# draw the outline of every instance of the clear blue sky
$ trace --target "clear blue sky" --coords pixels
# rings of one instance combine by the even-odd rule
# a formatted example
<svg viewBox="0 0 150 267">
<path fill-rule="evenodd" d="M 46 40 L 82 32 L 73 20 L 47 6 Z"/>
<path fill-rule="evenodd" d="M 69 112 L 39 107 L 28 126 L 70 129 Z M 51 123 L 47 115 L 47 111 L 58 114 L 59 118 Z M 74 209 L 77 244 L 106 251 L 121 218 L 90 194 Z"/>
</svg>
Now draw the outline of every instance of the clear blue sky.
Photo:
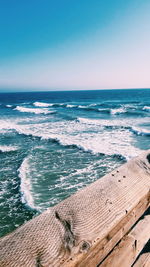
<svg viewBox="0 0 150 267">
<path fill-rule="evenodd" d="M 5 88 L 36 89 L 40 88 L 47 89 L 90 89 L 150 87 L 150 0 L 27 0 L 23 1 L 19 0 L 0 0 L 0 87 Z"/>
</svg>

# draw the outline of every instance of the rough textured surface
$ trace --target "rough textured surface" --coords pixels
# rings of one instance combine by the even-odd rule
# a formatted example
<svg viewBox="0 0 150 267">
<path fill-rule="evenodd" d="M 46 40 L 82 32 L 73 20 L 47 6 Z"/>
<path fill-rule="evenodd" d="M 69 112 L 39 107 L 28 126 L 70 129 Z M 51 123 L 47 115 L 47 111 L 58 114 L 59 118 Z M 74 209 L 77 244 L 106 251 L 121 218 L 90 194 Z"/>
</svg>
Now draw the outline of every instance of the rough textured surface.
<svg viewBox="0 0 150 267">
<path fill-rule="evenodd" d="M 40 215 L 20 227 L 12 233 L 0 239 L 0 267 L 33 267 L 41 266 L 45 267 L 54 266 L 85 266 L 86 260 L 90 262 L 90 255 L 94 258 L 93 252 L 97 244 L 105 239 L 109 241 L 112 238 L 108 236 L 110 231 L 112 233 L 116 226 L 140 203 L 141 199 L 147 199 L 147 206 L 149 202 L 148 196 L 150 187 L 150 165 L 149 160 L 150 150 L 144 153 L 139 157 L 134 159 L 120 167 L 74 195 L 52 208 L 50 208 Z M 96 267 L 89 262 L 89 266 Z"/>
<path fill-rule="evenodd" d="M 143 219 L 142 217 L 138 222 L 133 228 L 119 243 L 113 250 L 110 254 L 103 262 L 100 266 L 103 267 L 112 267 L 110 266 L 121 267 L 119 266 L 127 267 L 132 266 L 138 256 L 145 246 L 149 239 L 150 235 L 150 214 L 145 215 Z M 142 266 L 142 262 L 141 260 L 141 265 L 139 266 Z"/>
</svg>

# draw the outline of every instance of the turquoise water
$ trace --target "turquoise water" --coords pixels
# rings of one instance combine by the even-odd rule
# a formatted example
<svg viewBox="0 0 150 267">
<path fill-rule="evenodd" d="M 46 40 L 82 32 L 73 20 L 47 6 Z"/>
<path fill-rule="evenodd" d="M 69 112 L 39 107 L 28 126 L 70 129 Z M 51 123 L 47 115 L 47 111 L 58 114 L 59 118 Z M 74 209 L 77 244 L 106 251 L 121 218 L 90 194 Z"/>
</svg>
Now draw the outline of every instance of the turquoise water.
<svg viewBox="0 0 150 267">
<path fill-rule="evenodd" d="M 142 89 L 140 90 L 121 90 L 87 91 L 53 92 L 15 93 L 7 93 L 0 94 L 0 207 L 0 235 L 3 236 L 34 216 L 49 207 L 54 205 L 89 184 L 93 182 L 115 168 L 142 152 L 142 150 L 150 148 L 150 89 Z"/>
</svg>

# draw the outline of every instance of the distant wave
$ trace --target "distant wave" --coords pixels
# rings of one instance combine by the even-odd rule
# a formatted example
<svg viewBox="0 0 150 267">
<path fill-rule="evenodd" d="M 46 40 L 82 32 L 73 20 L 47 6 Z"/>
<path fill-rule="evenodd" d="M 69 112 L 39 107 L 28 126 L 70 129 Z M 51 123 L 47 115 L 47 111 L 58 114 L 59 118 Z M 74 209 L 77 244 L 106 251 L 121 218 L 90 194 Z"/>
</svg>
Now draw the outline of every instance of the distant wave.
<svg viewBox="0 0 150 267">
<path fill-rule="evenodd" d="M 53 106 L 53 104 L 40 102 L 34 102 L 33 105 L 37 107 L 49 107 Z"/>
<path fill-rule="evenodd" d="M 134 105 L 127 105 L 120 107 L 120 105 L 117 107 L 110 107 L 110 104 L 108 103 L 104 103 L 94 104 L 96 103 L 90 104 L 84 104 L 86 105 L 80 104 L 62 103 L 49 103 L 39 102 L 37 101 L 32 104 L 36 107 L 45 108 L 47 107 L 73 109 L 82 110 L 86 112 L 94 112 L 106 114 L 110 114 L 114 116 L 126 113 L 126 115 L 134 116 L 135 115 L 141 115 L 143 110 L 148 111 L 150 110 L 150 107 L 145 106 L 141 111 L 139 107 L 136 108 Z M 39 112 L 37 111 L 36 111 L 37 113 Z M 21 111 L 24 112 L 26 111 Z"/>
<path fill-rule="evenodd" d="M 135 109 L 137 108 L 132 109 L 134 108 L 125 107 L 124 108 L 110 109 L 110 113 L 113 115 L 119 115 L 124 113 L 125 114 L 129 116 L 145 116 L 145 114 L 143 114 L 143 108 L 142 110 L 139 108 Z"/>
<path fill-rule="evenodd" d="M 69 104 L 67 104 L 66 107 L 69 108 L 74 108 L 79 107 L 77 105 Z"/>
<path fill-rule="evenodd" d="M 34 108 L 30 108 L 19 106 L 17 106 L 14 110 L 20 111 L 21 112 L 25 112 L 39 114 L 46 114 L 55 113 L 55 111 L 51 111 L 45 108 L 43 109 L 39 108 L 38 110 L 38 108 L 32 109 Z"/>
<path fill-rule="evenodd" d="M 36 208 L 34 204 L 34 200 L 32 194 L 32 188 L 29 171 L 29 159 L 27 156 L 23 161 L 19 169 L 18 170 L 19 175 L 20 179 L 21 183 L 20 181 L 21 198 L 22 203 L 26 204 L 27 205 L 31 208 L 34 209 Z"/>
<path fill-rule="evenodd" d="M 13 105 L 8 105 L 10 104 L 6 105 L 6 107 L 11 108 L 12 106 Z"/>
<path fill-rule="evenodd" d="M 12 146 L 8 145 L 10 146 L 4 145 L 0 145 L 0 151 L 3 152 L 9 152 L 18 150 L 18 147 L 16 146 Z"/>
<path fill-rule="evenodd" d="M 87 105 L 87 106 L 82 105 L 78 105 L 77 107 L 78 109 L 82 109 L 86 111 L 100 112 L 107 112 L 105 113 L 109 112 L 108 109 L 104 109 L 96 108 L 96 106 Z"/>
<path fill-rule="evenodd" d="M 33 105 L 37 107 L 53 107 L 60 108 L 58 107 L 62 108 L 73 109 L 77 109 L 81 110 L 82 109 L 86 111 L 92 111 L 97 112 L 110 113 L 110 110 L 108 108 L 104 109 L 98 107 L 100 106 L 96 104 L 82 105 L 73 104 L 61 103 L 46 103 L 38 102 L 34 102 Z"/>
<path fill-rule="evenodd" d="M 105 114 L 118 115 L 125 114 L 131 116 L 138 115 L 142 115 L 142 110 L 130 107 L 126 107 L 114 108 L 104 107 L 106 108 L 98 107 L 101 105 L 96 105 L 92 104 L 94 105 L 67 105 L 66 108 L 73 108 L 86 111 L 89 112 L 96 112 Z M 147 106 L 147 109 L 149 112 L 150 108 L 149 110 Z M 143 115 L 144 117 L 144 114 Z"/>
<path fill-rule="evenodd" d="M 144 105 L 143 110 L 148 111 L 150 112 L 150 106 L 145 106 Z"/>
<path fill-rule="evenodd" d="M 110 112 L 112 115 L 118 115 L 116 114 L 126 113 L 127 110 L 124 108 L 118 108 L 116 109 L 111 109 Z"/>
</svg>

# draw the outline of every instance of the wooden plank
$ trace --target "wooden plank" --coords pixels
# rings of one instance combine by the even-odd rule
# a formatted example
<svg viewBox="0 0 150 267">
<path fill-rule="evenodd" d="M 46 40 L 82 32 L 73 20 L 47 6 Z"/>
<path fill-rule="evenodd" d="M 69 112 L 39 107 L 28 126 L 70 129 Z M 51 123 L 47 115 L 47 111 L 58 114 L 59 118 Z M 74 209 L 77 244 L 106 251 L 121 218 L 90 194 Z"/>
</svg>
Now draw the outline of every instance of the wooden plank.
<svg viewBox="0 0 150 267">
<path fill-rule="evenodd" d="M 133 266 L 134 267 L 149 267 L 150 265 L 150 252 L 145 253 L 141 254 L 139 258 Z"/>
<path fill-rule="evenodd" d="M 130 267 L 134 262 L 139 254 L 142 250 L 145 245 L 148 241 L 150 236 L 150 215 L 146 215 L 144 218 L 140 220 L 134 228 L 130 231 L 128 235 L 126 235 L 120 243 L 116 246 L 112 252 L 100 265 L 100 267 L 113 267 L 111 266 L 119 267 L 121 266 L 126 267 Z"/>
<path fill-rule="evenodd" d="M 15 231 L 0 240 L 0 267 L 33 267 L 37 266 L 48 267 L 52 266 L 57 267 L 63 266 L 67 267 L 74 266 L 87 266 L 94 267 L 101 261 L 129 229 L 133 224 L 141 215 L 148 206 L 150 201 L 149 191 L 150 185 L 150 150 L 140 156 L 130 161 L 99 180 L 60 203 L 54 207 L 49 209 L 19 228 Z"/>
<path fill-rule="evenodd" d="M 149 240 L 145 246 L 142 251 L 139 255 L 136 260 L 133 264 L 132 267 L 142 267 L 146 266 L 149 267 L 150 265 L 150 237 Z M 150 216 L 150 208 L 148 211 L 147 209 L 147 214 L 149 214 Z"/>
<path fill-rule="evenodd" d="M 77 265 L 72 265 L 72 263 L 69 265 L 65 265 L 68 266 L 76 266 L 83 267 L 86 265 L 87 267 L 96 266 L 103 260 L 114 247 L 123 237 L 130 229 L 143 214 L 149 205 L 149 192 L 137 205 L 137 206 L 132 209 L 109 233 L 108 232 L 105 238 L 96 242 L 95 246 L 93 246 L 88 254 L 85 258 L 80 261 L 78 257 L 78 261 Z"/>
</svg>

